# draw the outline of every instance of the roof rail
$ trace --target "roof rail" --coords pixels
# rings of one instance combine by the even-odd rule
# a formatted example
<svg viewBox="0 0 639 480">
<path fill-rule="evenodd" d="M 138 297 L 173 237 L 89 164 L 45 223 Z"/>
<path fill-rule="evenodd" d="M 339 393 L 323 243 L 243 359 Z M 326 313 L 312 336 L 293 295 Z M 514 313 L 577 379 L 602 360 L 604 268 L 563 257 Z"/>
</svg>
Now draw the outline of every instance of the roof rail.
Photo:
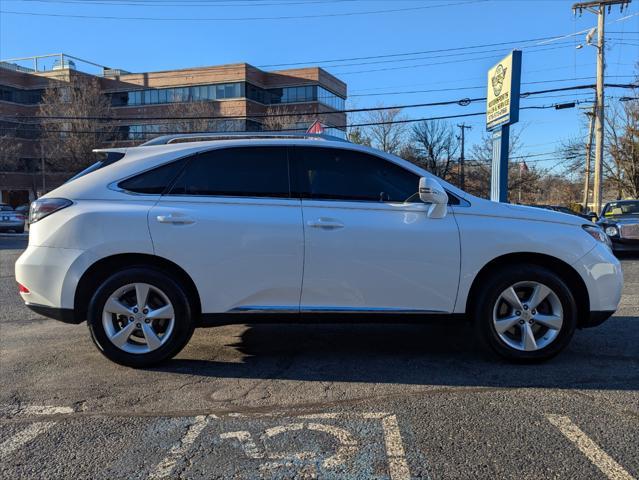
<svg viewBox="0 0 639 480">
<path fill-rule="evenodd" d="M 173 143 L 217 140 L 242 139 L 250 139 L 254 138 L 265 139 L 275 139 L 279 138 L 294 139 L 312 139 L 319 140 L 349 142 L 342 138 L 330 135 L 307 133 L 277 132 L 203 132 L 201 133 L 175 134 L 159 136 L 140 145 L 141 146 L 165 145 Z"/>
</svg>

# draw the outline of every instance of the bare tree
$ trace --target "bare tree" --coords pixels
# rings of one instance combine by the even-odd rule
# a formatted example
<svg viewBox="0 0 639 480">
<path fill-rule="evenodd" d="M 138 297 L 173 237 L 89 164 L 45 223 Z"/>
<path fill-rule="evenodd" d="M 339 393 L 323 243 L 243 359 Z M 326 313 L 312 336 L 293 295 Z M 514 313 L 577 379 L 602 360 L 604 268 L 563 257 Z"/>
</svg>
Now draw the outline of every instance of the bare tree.
<svg viewBox="0 0 639 480">
<path fill-rule="evenodd" d="M 453 175 L 453 166 L 457 159 L 460 145 L 451 124 L 442 121 L 434 120 L 420 122 L 414 125 L 411 130 L 410 143 L 403 151 L 406 159 L 417 164 L 443 179 L 450 179 Z"/>
<path fill-rule="evenodd" d="M 405 124 L 396 122 L 403 120 L 401 113 L 401 109 L 393 108 L 395 109 L 375 110 L 371 111 L 365 116 L 366 122 L 372 124 L 365 129 L 365 136 L 369 138 L 372 146 L 389 153 L 395 154 L 399 153 L 403 142 L 405 130 Z"/>
<path fill-rule="evenodd" d="M 613 108 L 608 111 L 606 118 L 606 160 L 604 164 L 605 175 L 610 185 L 616 192 L 616 198 L 630 197 L 635 198 L 639 197 L 639 100 L 632 99 L 625 102 L 622 107 Z"/>
<path fill-rule="evenodd" d="M 491 169 L 493 150 L 493 142 L 491 134 L 487 133 L 483 137 L 480 142 L 474 145 L 471 149 L 471 155 L 466 162 L 466 190 L 470 193 L 485 198 L 490 197 L 491 179 Z M 514 161 L 511 161 L 509 165 L 509 191 L 511 192 L 511 198 L 515 201 L 519 200 L 519 188 L 530 179 L 526 176 L 526 167 L 531 176 L 536 170 L 528 165 L 524 166 L 525 158 Z M 520 149 L 520 133 L 511 130 L 509 146 L 509 158 L 515 156 Z M 534 190 L 535 186 L 527 182 L 527 189 Z M 522 203 L 525 196 L 526 195 L 522 195 Z M 512 194 L 515 189 L 516 195 Z"/>
<path fill-rule="evenodd" d="M 321 121 L 321 114 L 314 116 L 297 114 L 289 107 L 280 104 L 269 106 L 266 111 L 266 116 L 260 118 L 263 131 L 297 131 L 302 132 L 314 121 L 319 119 Z"/>
<path fill-rule="evenodd" d="M 109 98 L 103 94 L 97 79 L 73 73 L 67 82 L 59 82 L 45 90 L 39 112 L 42 117 L 49 117 L 42 120 L 42 135 L 49 164 L 58 170 L 73 171 L 83 168 L 94 161 L 92 149 L 103 146 L 112 141 L 116 128 L 113 122 L 100 120 L 105 117 L 111 117 L 112 111 Z M 56 119 L 50 117 L 70 117 L 67 119 Z"/>
<path fill-rule="evenodd" d="M 228 119 L 210 118 L 213 117 L 219 117 L 219 110 L 216 103 L 208 101 L 199 101 L 195 102 L 176 103 L 171 105 L 167 111 L 167 116 L 173 119 L 161 124 L 159 131 L 163 133 L 187 133 L 210 132 L 231 132 L 244 130 L 243 120 L 235 119 Z"/>
<path fill-rule="evenodd" d="M 26 170 L 26 166 L 22 164 L 22 161 L 20 155 L 22 148 L 22 144 L 16 135 L 14 131 L 10 131 L 0 136 L 0 171 L 15 171 Z"/>
</svg>

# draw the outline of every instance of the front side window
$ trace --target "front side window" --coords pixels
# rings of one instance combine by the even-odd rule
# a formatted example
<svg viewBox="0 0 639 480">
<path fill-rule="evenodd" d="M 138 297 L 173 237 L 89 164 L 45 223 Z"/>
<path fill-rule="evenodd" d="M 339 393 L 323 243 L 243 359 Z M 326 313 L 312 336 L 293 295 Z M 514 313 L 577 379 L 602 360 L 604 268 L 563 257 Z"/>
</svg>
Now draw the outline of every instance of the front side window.
<svg viewBox="0 0 639 480">
<path fill-rule="evenodd" d="M 419 202 L 418 194 L 419 176 L 379 157 L 356 151 L 317 147 L 304 147 L 296 149 L 298 173 L 298 184 L 296 188 L 304 197 L 316 199 L 345 200 L 379 202 Z"/>
<path fill-rule="evenodd" d="M 290 196 L 287 150 L 281 147 L 251 147 L 249 148 L 233 148 L 217 150 L 202 153 L 193 158 L 176 181 L 169 193 L 171 195 L 235 196 L 250 197 L 275 197 L 286 198 Z"/>
</svg>

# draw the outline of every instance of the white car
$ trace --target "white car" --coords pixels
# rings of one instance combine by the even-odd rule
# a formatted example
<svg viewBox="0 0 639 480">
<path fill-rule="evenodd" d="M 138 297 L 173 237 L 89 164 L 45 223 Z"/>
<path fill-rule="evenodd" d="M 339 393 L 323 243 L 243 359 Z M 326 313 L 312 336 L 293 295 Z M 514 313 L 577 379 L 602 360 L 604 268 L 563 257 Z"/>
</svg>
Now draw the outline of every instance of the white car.
<svg viewBox="0 0 639 480">
<path fill-rule="evenodd" d="M 172 357 L 183 348 L 198 325 L 292 320 L 339 321 L 374 319 L 423 321 L 433 317 L 472 318 L 479 340 L 507 359 L 530 362 L 550 358 L 567 346 L 576 328 L 599 325 L 618 308 L 623 282 L 620 264 L 611 252 L 609 240 L 599 227 L 578 217 L 535 208 L 496 203 L 471 196 L 413 164 L 378 150 L 328 137 L 304 135 L 199 136 L 164 136 L 136 148 L 110 149 L 103 160 L 31 205 L 29 246 L 14 266 L 21 295 L 28 307 L 41 314 L 70 323 L 87 322 L 93 340 L 101 352 L 115 362 L 136 367 L 148 366 Z"/>
</svg>

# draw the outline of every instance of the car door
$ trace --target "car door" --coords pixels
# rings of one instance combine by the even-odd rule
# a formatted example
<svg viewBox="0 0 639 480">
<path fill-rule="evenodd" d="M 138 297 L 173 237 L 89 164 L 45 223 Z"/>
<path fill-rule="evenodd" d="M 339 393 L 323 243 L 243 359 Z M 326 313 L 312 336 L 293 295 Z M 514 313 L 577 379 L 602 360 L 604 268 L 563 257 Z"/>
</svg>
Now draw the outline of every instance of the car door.
<svg viewBox="0 0 639 480">
<path fill-rule="evenodd" d="M 232 311 L 271 310 L 287 310 L 298 311 L 303 267 L 303 231 L 300 199 L 293 199 L 290 195 L 288 148 L 276 146 L 248 147 L 216 149 L 201 153 L 190 159 L 169 190 L 149 212 L 149 226 L 156 254 L 172 261 L 184 269 L 192 278 L 199 292 L 203 313 L 220 313 Z"/>
<path fill-rule="evenodd" d="M 444 218 L 436 219 L 427 217 L 427 205 L 420 202 L 417 195 L 419 176 L 383 158 L 354 150 L 310 146 L 295 148 L 295 188 L 301 196 L 305 233 L 305 261 L 301 305 L 303 311 L 453 312 L 459 282 L 460 254 L 458 227 L 451 210 Z"/>
</svg>

